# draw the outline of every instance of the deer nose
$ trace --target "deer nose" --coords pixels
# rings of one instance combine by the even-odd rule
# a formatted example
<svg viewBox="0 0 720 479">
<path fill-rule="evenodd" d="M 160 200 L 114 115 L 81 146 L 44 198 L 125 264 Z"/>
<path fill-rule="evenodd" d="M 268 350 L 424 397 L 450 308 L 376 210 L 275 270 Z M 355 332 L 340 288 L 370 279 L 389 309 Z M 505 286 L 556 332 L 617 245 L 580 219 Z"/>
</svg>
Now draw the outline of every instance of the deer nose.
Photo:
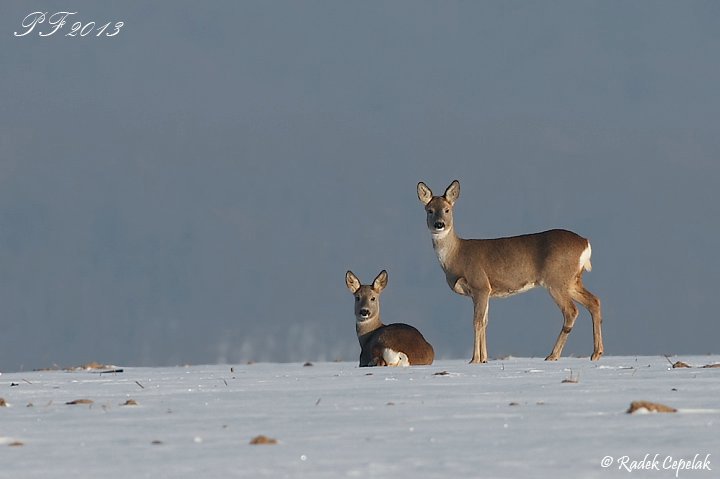
<svg viewBox="0 0 720 479">
<path fill-rule="evenodd" d="M 445 227 L 445 223 L 441 221 L 436 221 L 434 224 L 435 229 L 440 230 L 444 229 Z"/>
<path fill-rule="evenodd" d="M 370 313 L 369 309 L 363 308 L 364 309 L 360 309 L 359 313 L 361 317 L 362 317 L 366 318 L 370 316 Z"/>
</svg>

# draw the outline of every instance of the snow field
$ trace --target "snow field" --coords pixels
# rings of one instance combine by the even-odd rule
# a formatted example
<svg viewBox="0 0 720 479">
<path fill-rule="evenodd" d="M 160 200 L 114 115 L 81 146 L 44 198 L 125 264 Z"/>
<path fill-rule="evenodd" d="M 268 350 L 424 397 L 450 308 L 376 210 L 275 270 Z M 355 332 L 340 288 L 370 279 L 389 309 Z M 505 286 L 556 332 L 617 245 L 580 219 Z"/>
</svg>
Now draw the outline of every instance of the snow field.
<svg viewBox="0 0 720 479">
<path fill-rule="evenodd" d="M 665 357 L 605 357 L 599 363 L 573 357 L 550 363 L 538 358 L 510 358 L 474 366 L 458 360 L 440 360 L 431 366 L 403 368 L 358 368 L 356 363 L 268 364 L 224 365 L 166 368 L 125 368 L 123 373 L 46 371 L 3 374 L 0 378 L 0 395 L 9 405 L 0 409 L 0 478 L 101 478 L 264 477 L 273 478 L 410 477 L 517 478 L 720 477 L 720 369 L 702 368 L 672 369 Z M 649 400 L 678 408 L 678 413 L 625 414 L 633 400 Z M 709 470 L 677 470 L 663 467 L 663 461 L 705 459 L 709 453 Z M 719 356 L 682 357 L 694 367 L 720 362 Z M 261 434 L 278 440 L 277 445 L 249 445 L 252 438 Z M 76 399 L 91 399 L 93 404 L 66 405 Z M 129 398 L 138 402 L 138 406 L 122 406 Z M 657 467 L 643 458 L 658 457 Z M 608 468 L 600 464 L 608 456 L 611 460 Z"/>
</svg>

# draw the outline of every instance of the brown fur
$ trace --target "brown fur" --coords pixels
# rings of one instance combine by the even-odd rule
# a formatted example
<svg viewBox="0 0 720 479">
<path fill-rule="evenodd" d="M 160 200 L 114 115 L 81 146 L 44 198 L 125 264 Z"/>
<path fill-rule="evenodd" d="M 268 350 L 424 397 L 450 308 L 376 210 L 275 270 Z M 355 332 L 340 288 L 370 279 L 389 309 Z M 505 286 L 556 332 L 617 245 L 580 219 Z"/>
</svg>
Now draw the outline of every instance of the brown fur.
<svg viewBox="0 0 720 479">
<path fill-rule="evenodd" d="M 432 364 L 434 357 L 434 350 L 417 329 L 404 323 L 396 323 L 388 325 L 383 324 L 380 318 L 380 294 L 387 284 L 387 273 L 383 270 L 375 279 L 371 285 L 362 285 L 355 275 L 349 270 L 346 274 L 346 285 L 353 294 L 355 298 L 356 331 L 361 348 L 359 363 L 360 367 L 373 366 L 387 366 L 383 356 L 383 351 L 387 348 L 404 353 L 408 358 L 410 365 L 425 365 Z"/>
<path fill-rule="evenodd" d="M 472 363 L 487 362 L 486 330 L 488 319 L 488 302 L 491 297 L 503 297 L 526 291 L 537 286 L 545 287 L 562 312 L 564 323 L 554 347 L 547 360 L 558 360 L 578 314 L 575 302 L 584 306 L 591 313 L 593 324 L 594 350 L 591 359 L 598 360 L 603 353 L 601 327 L 602 319 L 599 299 L 587 290 L 582 283 L 582 271 L 591 269 L 590 256 L 582 257 L 584 252 L 590 248 L 588 240 L 570 231 L 559 229 L 517 236 L 491 239 L 463 239 L 458 237 L 454 230 L 453 207 L 459 197 L 460 186 L 456 179 L 446 190 L 443 196 L 433 196 L 432 191 L 421 181 L 417 187 L 418 197 L 425 207 L 427 215 L 427 225 L 433 236 L 433 245 L 445 274 L 449 286 L 455 293 L 472 297 L 474 305 L 474 326 L 475 336 Z"/>
<path fill-rule="evenodd" d="M 418 330 L 412 326 L 402 323 L 395 323 L 388 325 L 384 325 L 370 333 L 366 341 L 367 346 L 364 352 L 370 355 L 361 353 L 361 367 L 365 359 L 367 365 L 375 359 L 378 365 L 386 365 L 383 356 L 383 349 L 389 348 L 397 352 L 402 352 L 406 354 L 411 365 L 427 365 L 432 364 L 434 357 L 434 351 L 432 347 Z"/>
<path fill-rule="evenodd" d="M 650 412 L 671 413 L 677 412 L 677 409 L 658 403 L 654 403 L 647 401 L 633 401 L 626 413 L 634 413 L 640 410 L 644 409 Z"/>
</svg>

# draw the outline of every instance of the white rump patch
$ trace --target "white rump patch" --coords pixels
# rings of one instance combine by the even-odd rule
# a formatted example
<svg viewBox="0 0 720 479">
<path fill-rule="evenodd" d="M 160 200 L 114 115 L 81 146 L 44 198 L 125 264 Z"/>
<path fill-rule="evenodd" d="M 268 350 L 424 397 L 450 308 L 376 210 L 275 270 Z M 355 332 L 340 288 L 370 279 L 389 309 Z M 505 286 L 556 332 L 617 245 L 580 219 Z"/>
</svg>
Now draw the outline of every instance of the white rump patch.
<svg viewBox="0 0 720 479">
<path fill-rule="evenodd" d="M 592 266 L 590 260 L 592 252 L 591 247 L 589 241 L 587 247 L 583 251 L 579 259 L 579 267 L 582 272 L 583 267 L 587 271 L 592 271 Z"/>
<path fill-rule="evenodd" d="M 389 348 L 385 348 L 383 351 L 383 358 L 388 366 L 401 367 L 407 367 L 410 365 L 409 360 L 406 354 L 402 352 L 397 352 Z"/>
</svg>

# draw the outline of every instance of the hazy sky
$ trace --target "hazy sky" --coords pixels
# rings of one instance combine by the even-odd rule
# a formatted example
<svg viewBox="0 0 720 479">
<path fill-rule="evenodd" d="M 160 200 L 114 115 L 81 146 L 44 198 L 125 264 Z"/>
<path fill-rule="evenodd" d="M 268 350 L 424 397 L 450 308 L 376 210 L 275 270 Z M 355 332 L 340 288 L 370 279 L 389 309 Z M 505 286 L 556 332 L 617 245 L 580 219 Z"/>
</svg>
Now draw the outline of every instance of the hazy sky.
<svg viewBox="0 0 720 479">
<path fill-rule="evenodd" d="M 439 193 L 456 177 L 462 192 L 456 208 L 456 229 L 462 237 L 508 236 L 564 226 L 592 240 L 593 269 L 584 282 L 603 301 L 605 353 L 616 355 L 720 352 L 717 309 L 720 163 L 720 3 L 712 1 L 422 2 L 415 1 L 33 2 L 0 2 L 0 370 L 8 371 L 97 361 L 122 365 L 358 359 L 352 300 L 343 280 L 350 268 L 366 283 L 387 268 L 390 282 L 381 299 L 384 322 L 411 322 L 433 343 L 438 358 L 471 358 L 472 303 L 449 290 L 434 253 L 415 188 L 420 179 Z M 489 355 L 548 355 L 562 326 L 562 316 L 544 289 L 490 302 Z M 77 11 L 58 34 L 15 36 L 29 12 Z M 564 353 L 590 355 L 592 339 L 589 314 L 582 310 Z M 125 22 L 115 37 L 66 37 L 73 22 Z"/>
</svg>

